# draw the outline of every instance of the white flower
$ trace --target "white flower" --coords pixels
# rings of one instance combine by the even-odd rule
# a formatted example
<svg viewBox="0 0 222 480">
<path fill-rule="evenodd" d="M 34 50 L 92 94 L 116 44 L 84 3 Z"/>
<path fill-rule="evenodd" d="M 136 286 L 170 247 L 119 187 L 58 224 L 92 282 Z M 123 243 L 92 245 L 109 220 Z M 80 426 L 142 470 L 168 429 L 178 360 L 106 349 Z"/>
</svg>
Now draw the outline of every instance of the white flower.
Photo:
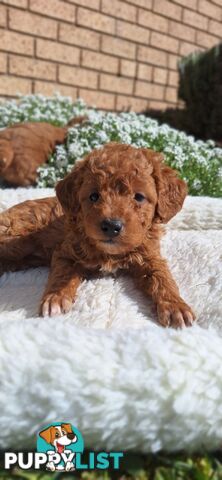
<svg viewBox="0 0 222 480">
<path fill-rule="evenodd" d="M 88 122 L 80 127 L 76 126 L 69 129 L 66 145 L 57 147 L 54 155 L 50 157 L 48 164 L 39 168 L 38 186 L 53 186 L 57 180 L 71 170 L 74 163 L 95 148 L 100 148 L 105 142 L 116 141 L 133 145 L 137 147 L 151 148 L 155 150 L 164 152 L 166 162 L 179 170 L 183 178 L 187 180 L 193 194 L 210 194 L 216 196 L 222 196 L 222 149 L 215 147 L 214 142 L 210 140 L 206 142 L 200 140 L 196 141 L 193 137 L 170 127 L 165 124 L 159 126 L 157 121 L 141 115 L 131 112 L 116 114 L 110 112 L 106 113 L 87 107 L 82 99 L 78 99 L 73 103 L 71 98 L 57 94 L 53 97 L 46 97 L 42 95 L 29 95 L 20 98 L 18 102 L 14 100 L 0 103 L 0 128 L 14 123 L 28 121 L 45 121 L 64 126 L 74 115 L 88 115 Z"/>
<path fill-rule="evenodd" d="M 108 142 L 109 139 L 108 138 L 107 134 L 103 131 L 99 131 L 97 134 L 97 138 L 101 140 L 102 143 Z"/>
</svg>

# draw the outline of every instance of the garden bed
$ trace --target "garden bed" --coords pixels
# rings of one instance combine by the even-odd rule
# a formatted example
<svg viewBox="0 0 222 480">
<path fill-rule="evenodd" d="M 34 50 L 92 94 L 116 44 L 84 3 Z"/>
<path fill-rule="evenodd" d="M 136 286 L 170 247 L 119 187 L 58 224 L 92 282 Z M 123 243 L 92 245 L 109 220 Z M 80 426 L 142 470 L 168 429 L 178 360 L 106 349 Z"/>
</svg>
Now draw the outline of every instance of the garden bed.
<svg viewBox="0 0 222 480">
<path fill-rule="evenodd" d="M 182 178 L 187 181 L 190 195 L 204 195 L 216 197 L 222 197 L 222 149 L 216 148 L 214 142 L 210 140 L 204 142 L 200 140 L 196 141 L 193 137 L 166 125 L 159 125 L 157 121 L 142 115 L 138 115 L 134 113 L 104 113 L 88 107 L 80 100 L 72 103 L 71 99 L 60 96 L 49 98 L 39 95 L 22 97 L 19 103 L 12 101 L 0 104 L 0 128 L 21 121 L 47 121 L 56 125 L 63 125 L 74 116 L 85 114 L 89 116 L 89 121 L 85 124 L 70 129 L 66 145 L 57 147 L 55 154 L 50 157 L 48 164 L 39 168 L 38 187 L 53 187 L 58 180 L 71 170 L 74 163 L 94 148 L 98 148 L 109 141 L 114 141 L 132 144 L 138 147 L 145 147 L 164 152 L 166 163 L 179 171 Z"/>
</svg>

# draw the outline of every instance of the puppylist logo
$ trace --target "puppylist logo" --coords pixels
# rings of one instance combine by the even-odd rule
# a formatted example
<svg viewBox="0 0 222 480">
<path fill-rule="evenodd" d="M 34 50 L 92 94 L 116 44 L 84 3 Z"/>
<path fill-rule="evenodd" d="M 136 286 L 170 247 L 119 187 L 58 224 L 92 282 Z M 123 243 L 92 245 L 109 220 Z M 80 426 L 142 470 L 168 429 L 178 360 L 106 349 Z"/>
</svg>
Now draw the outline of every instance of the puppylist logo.
<svg viewBox="0 0 222 480">
<path fill-rule="evenodd" d="M 52 471 L 58 470 L 61 471 L 71 471 L 75 470 L 76 454 L 82 454 L 84 449 L 84 442 L 81 433 L 69 423 L 64 423 L 56 424 L 54 423 L 39 432 L 37 439 L 37 452 L 47 454 L 47 460 L 46 469 Z"/>
<path fill-rule="evenodd" d="M 62 471 L 68 472 L 82 470 L 105 470 L 110 468 L 116 470 L 120 469 L 120 461 L 123 456 L 123 452 L 96 452 L 92 451 L 88 452 L 83 461 L 84 443 L 83 437 L 80 431 L 75 427 L 69 423 L 61 423 L 58 422 L 48 425 L 39 432 L 37 438 L 37 452 L 5 452 L 4 457 L 4 466 L 6 470 L 13 468 L 17 465 L 20 469 L 25 470 L 33 469 L 38 470 L 44 468 L 49 471 Z"/>
</svg>

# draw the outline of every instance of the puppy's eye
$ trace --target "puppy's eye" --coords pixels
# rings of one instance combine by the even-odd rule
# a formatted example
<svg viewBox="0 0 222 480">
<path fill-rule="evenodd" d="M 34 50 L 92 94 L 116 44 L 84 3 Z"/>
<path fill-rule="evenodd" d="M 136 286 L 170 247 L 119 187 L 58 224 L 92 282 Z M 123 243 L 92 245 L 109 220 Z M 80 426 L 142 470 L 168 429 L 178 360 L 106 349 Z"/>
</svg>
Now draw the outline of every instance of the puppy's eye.
<svg viewBox="0 0 222 480">
<path fill-rule="evenodd" d="M 92 193 L 91 193 L 89 197 L 90 201 L 95 203 L 96 202 L 97 202 L 100 196 L 98 192 L 94 192 Z"/>
<path fill-rule="evenodd" d="M 55 435 L 56 438 L 60 438 L 58 437 L 60 436 L 58 432 L 56 432 Z"/>
<path fill-rule="evenodd" d="M 136 201 L 141 203 L 142 202 L 145 200 L 145 196 L 144 195 L 140 193 L 136 193 L 134 197 L 134 198 Z"/>
</svg>

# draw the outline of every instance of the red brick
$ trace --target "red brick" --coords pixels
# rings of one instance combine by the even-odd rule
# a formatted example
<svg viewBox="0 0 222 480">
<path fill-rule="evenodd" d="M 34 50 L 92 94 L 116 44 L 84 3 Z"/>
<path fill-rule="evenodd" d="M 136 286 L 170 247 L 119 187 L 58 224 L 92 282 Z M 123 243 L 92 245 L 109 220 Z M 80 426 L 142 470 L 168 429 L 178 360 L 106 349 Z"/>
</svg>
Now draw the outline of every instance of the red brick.
<svg viewBox="0 0 222 480">
<path fill-rule="evenodd" d="M 0 6 L 0 26 L 5 27 L 7 23 L 6 9 L 7 8 L 1 5 Z"/>
<path fill-rule="evenodd" d="M 209 32 L 220 37 L 221 37 L 221 33 L 222 27 L 221 23 L 217 22 L 219 21 L 210 20 L 209 25 Z"/>
<path fill-rule="evenodd" d="M 135 77 L 136 73 L 136 62 L 131 61 L 123 59 L 124 60 L 121 60 L 120 68 L 120 72 L 122 76 Z"/>
<path fill-rule="evenodd" d="M 64 42 L 75 45 L 88 48 L 95 50 L 99 50 L 99 44 L 100 34 L 83 28 L 79 27 L 73 25 L 73 26 L 63 23 L 60 24 L 59 39 L 63 42 Z"/>
<path fill-rule="evenodd" d="M 220 7 L 213 4 L 212 1 L 204 0 L 199 0 L 198 9 L 201 14 L 205 14 L 207 17 L 211 17 L 217 20 L 218 20 L 222 19 L 221 15 L 222 11 L 222 2 Z"/>
<path fill-rule="evenodd" d="M 98 91 L 85 90 L 80 88 L 79 94 L 82 99 L 89 105 L 91 106 L 95 106 L 103 110 L 114 110 L 115 108 L 115 96 L 114 94 L 110 94 Z"/>
<path fill-rule="evenodd" d="M 149 108 L 152 109 L 164 110 L 169 106 L 168 102 L 161 101 L 155 100 L 150 100 L 149 103 Z"/>
<path fill-rule="evenodd" d="M 138 59 L 139 61 L 149 63 L 155 65 L 162 66 L 166 66 L 167 64 L 167 53 L 160 50 L 149 47 L 143 46 L 139 46 L 138 51 Z"/>
<path fill-rule="evenodd" d="M 128 39 L 132 41 L 137 42 L 144 44 L 148 44 L 149 40 L 150 33 L 149 30 L 139 26 L 129 23 L 122 21 L 118 21 L 117 19 L 117 29 L 116 31 L 118 36 Z"/>
<path fill-rule="evenodd" d="M 165 18 L 159 15 L 149 11 L 143 9 L 139 9 L 139 14 L 138 23 L 154 30 L 167 33 L 168 29 L 168 20 Z"/>
<path fill-rule="evenodd" d="M 85 69 L 76 67 L 64 66 L 59 66 L 59 81 L 62 83 L 69 84 L 69 85 L 85 87 L 97 88 L 98 82 L 98 74 L 95 72 Z"/>
<path fill-rule="evenodd" d="M 75 6 L 69 4 L 59 0 L 30 0 L 30 10 L 40 13 L 45 16 L 48 16 L 56 18 L 70 22 L 74 22 L 75 20 Z"/>
<path fill-rule="evenodd" d="M 57 22 L 53 20 L 31 13 L 13 9 L 14 10 L 10 10 L 9 23 L 11 29 L 17 30 L 39 36 L 50 38 L 57 38 Z"/>
<path fill-rule="evenodd" d="M 165 84 L 167 83 L 167 69 L 159 68 L 160 67 L 156 67 L 154 68 L 153 79 L 154 83 Z"/>
<path fill-rule="evenodd" d="M 179 75 L 177 71 L 169 71 L 169 80 L 168 82 L 170 86 L 176 86 L 177 88 L 179 81 Z"/>
<path fill-rule="evenodd" d="M 178 66 L 178 62 L 180 58 L 180 56 L 171 54 L 169 54 L 168 57 L 168 66 L 170 69 L 177 70 Z"/>
<path fill-rule="evenodd" d="M 9 64 L 9 70 L 11 74 L 15 74 L 20 76 L 36 78 L 50 80 L 56 80 L 56 65 L 47 62 L 34 59 L 25 57 L 10 55 Z"/>
<path fill-rule="evenodd" d="M 156 99 L 163 100 L 164 96 L 164 87 L 160 85 L 156 85 L 152 83 L 148 83 L 140 81 L 137 81 L 136 84 L 135 96 Z"/>
<path fill-rule="evenodd" d="M 6 95 L 15 97 L 19 94 L 24 94 L 22 95 L 30 94 L 32 91 L 32 82 L 29 80 L 21 78 L 9 76 L 10 75 L 1 75 L 0 78 L 0 95 Z"/>
<path fill-rule="evenodd" d="M 117 111 L 132 111 L 136 112 L 141 113 L 147 110 L 148 105 L 148 101 L 146 100 L 134 97 L 130 97 L 121 95 L 118 95 L 117 98 L 117 106 L 116 104 Z"/>
<path fill-rule="evenodd" d="M 170 21 L 169 24 L 169 29 L 170 35 L 174 36 L 175 37 L 193 42 L 195 41 L 195 29 L 189 26 L 174 21 Z"/>
<path fill-rule="evenodd" d="M 7 70 L 7 55 L 3 53 L 0 52 L 0 71 L 1 73 L 5 73 Z"/>
<path fill-rule="evenodd" d="M 99 10 L 100 8 L 100 0 L 69 0 L 69 2 L 71 2 L 77 5 L 78 6 L 88 7 L 92 9 Z"/>
<path fill-rule="evenodd" d="M 106 1 L 108 0 L 102 0 L 102 12 L 106 14 L 134 22 L 136 21 L 136 7 L 123 2 L 118 0 Z"/>
<path fill-rule="evenodd" d="M 97 53 L 92 51 L 87 50 L 83 50 L 82 55 L 82 66 L 106 72 L 117 73 L 118 73 L 118 67 L 119 61 L 117 58 L 107 55 L 101 53 Z"/>
<path fill-rule="evenodd" d="M 167 51 L 177 53 L 179 49 L 179 42 L 178 40 L 163 34 L 155 32 L 152 32 L 151 37 L 151 45 Z"/>
<path fill-rule="evenodd" d="M 180 50 L 179 52 L 181 56 L 185 56 L 189 55 L 189 54 L 197 51 L 201 51 L 201 48 L 199 47 L 195 44 L 188 43 L 186 42 L 182 42 L 180 45 Z"/>
<path fill-rule="evenodd" d="M 80 58 L 80 52 L 78 48 L 77 48 L 60 43 L 41 39 L 37 39 L 37 57 L 56 61 L 58 63 L 62 63 L 74 65 L 78 65 Z"/>
<path fill-rule="evenodd" d="M 200 29 L 207 30 L 208 23 L 208 19 L 202 15 L 201 15 L 198 13 L 185 9 L 184 8 L 183 19 L 184 23 L 188 24 Z"/>
<path fill-rule="evenodd" d="M 143 80 L 150 81 L 152 80 L 153 67 L 149 65 L 141 63 L 138 66 L 138 78 Z"/>
<path fill-rule="evenodd" d="M 102 39 L 102 51 L 108 53 L 118 56 L 127 58 L 134 59 L 136 55 L 136 47 L 134 43 L 129 42 L 125 40 L 121 40 L 117 38 L 108 36 L 103 36 Z"/>
<path fill-rule="evenodd" d="M 177 93 L 178 81 L 177 62 L 181 57 L 191 52 L 208 48 L 217 43 L 221 38 L 222 0 L 111 0 L 38 0 L 1 0 L 0 5 L 0 25 L 6 26 L 6 4 L 10 13 L 10 30 L 0 30 L 0 50 L 25 56 L 11 55 L 8 61 L 11 75 L 0 75 L 9 81 L 9 87 L 5 91 L 1 90 L 3 84 L 0 80 L 0 96 L 15 96 L 17 91 L 16 85 L 31 92 L 32 84 L 35 92 L 50 95 L 57 91 L 64 95 L 69 95 L 75 98 L 80 93 L 90 103 L 96 103 L 98 107 L 113 110 L 132 109 L 136 111 L 142 111 L 148 107 L 164 108 L 168 105 L 178 105 Z M 7 52 L 0 55 L 0 72 L 6 74 L 7 70 Z M 82 27 L 75 24 L 75 10 L 78 15 L 77 21 Z M 34 36 L 41 37 L 36 39 L 36 51 L 34 52 Z M 37 59 L 26 57 L 36 54 Z M 62 19 L 58 28 L 58 23 L 56 19 Z M 23 10 L 31 3 L 28 11 Z M 77 65 L 80 60 L 82 66 L 70 66 Z M 24 35 L 18 31 L 28 33 Z M 105 32 L 102 36 L 99 32 Z M 80 47 L 82 51 L 80 59 Z M 183 14 L 183 24 L 181 20 Z"/>
<path fill-rule="evenodd" d="M 200 31 L 198 31 L 197 34 L 197 38 L 196 42 L 198 46 L 199 45 L 203 47 L 210 48 L 218 43 L 218 38 L 207 33 Z M 222 29 L 222 26 L 221 27 Z"/>
<path fill-rule="evenodd" d="M 221 0 L 213 0 L 215 4 L 219 4 L 217 5 L 221 6 Z"/>
<path fill-rule="evenodd" d="M 197 6 L 198 0 L 173 0 L 175 4 L 176 3 L 180 5 L 183 6 L 184 6 L 190 9 L 196 10 L 197 8 Z"/>
<path fill-rule="evenodd" d="M 174 18 L 175 19 L 180 20 L 182 15 L 182 8 L 171 1 L 167 0 L 154 0 L 154 5 L 153 9 L 154 11 L 166 16 L 170 18 Z"/>
<path fill-rule="evenodd" d="M 18 53 L 23 53 L 27 55 L 33 55 L 34 53 L 34 41 L 31 37 L 18 33 L 13 32 L 9 30 L 0 30 L 0 46 L 1 50 Z"/>
<path fill-rule="evenodd" d="M 141 6 L 139 7 L 145 8 L 149 10 L 152 8 L 152 0 L 128 0 L 128 3 L 130 3 L 136 6 Z"/>
<path fill-rule="evenodd" d="M 108 33 L 113 34 L 115 33 L 115 20 L 112 18 L 103 14 L 92 11 L 89 12 L 89 10 L 83 8 L 79 8 L 78 11 L 77 15 L 77 19 L 78 25 L 81 25 L 90 28 L 94 30 L 97 30 Z"/>
<path fill-rule="evenodd" d="M 38 80 L 34 82 L 34 93 L 38 94 L 42 94 L 47 96 L 51 96 L 55 94 L 56 93 L 60 93 L 61 95 L 68 96 L 72 97 L 73 99 L 77 98 L 77 89 L 74 87 L 58 84 L 60 83 L 55 83 L 43 81 L 38 81 Z"/>
<path fill-rule="evenodd" d="M 177 89 L 172 87 L 167 87 L 166 89 L 165 96 L 165 100 L 170 101 L 168 102 L 176 103 L 177 101 Z"/>
<path fill-rule="evenodd" d="M 28 6 L 28 0 L 2 0 L 2 3 L 5 4 L 13 6 L 16 6 L 20 8 L 27 8 Z"/>
<path fill-rule="evenodd" d="M 133 90 L 133 80 L 126 78 L 115 76 L 105 74 L 101 74 L 100 77 L 100 89 L 102 90 L 106 90 L 111 92 L 115 92 L 128 94 L 132 94 Z"/>
<path fill-rule="evenodd" d="M 177 109 L 178 105 L 178 100 L 177 102 L 173 102 L 167 101 L 167 104 L 168 108 L 173 108 L 174 110 L 176 106 Z"/>
</svg>

